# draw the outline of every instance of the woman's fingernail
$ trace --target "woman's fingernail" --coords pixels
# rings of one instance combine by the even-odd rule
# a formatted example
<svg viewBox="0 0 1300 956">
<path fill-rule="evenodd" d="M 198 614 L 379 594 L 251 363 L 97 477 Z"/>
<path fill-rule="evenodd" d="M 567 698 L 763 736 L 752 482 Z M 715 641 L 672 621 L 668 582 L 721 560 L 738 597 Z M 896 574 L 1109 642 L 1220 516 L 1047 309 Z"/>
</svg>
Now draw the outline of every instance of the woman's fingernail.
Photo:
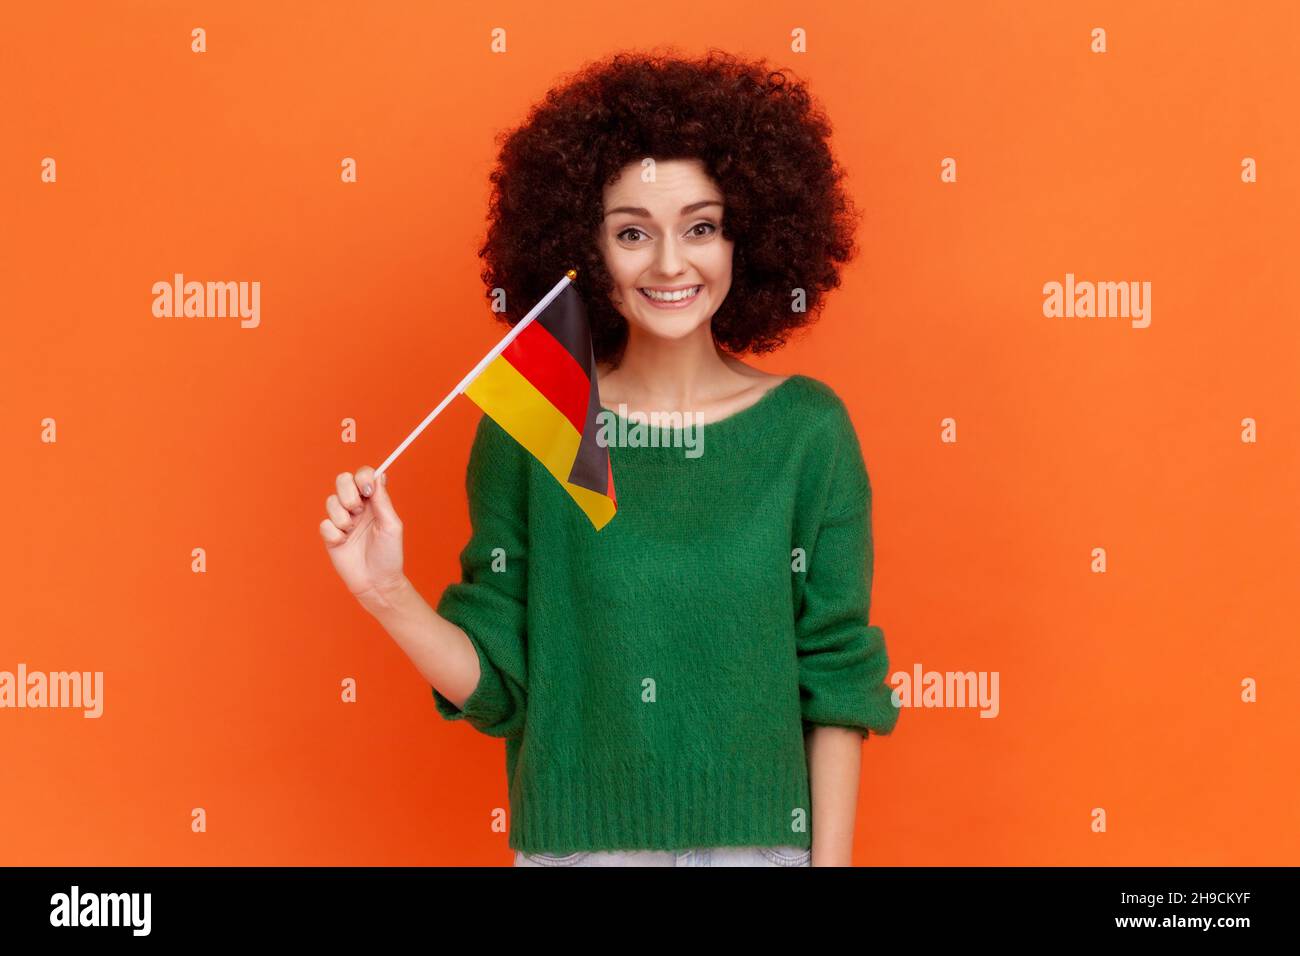
<svg viewBox="0 0 1300 956">
<path fill-rule="evenodd" d="M 365 496 L 370 496 L 372 490 L 372 486 L 368 483 L 362 486 L 362 491 Z"/>
</svg>

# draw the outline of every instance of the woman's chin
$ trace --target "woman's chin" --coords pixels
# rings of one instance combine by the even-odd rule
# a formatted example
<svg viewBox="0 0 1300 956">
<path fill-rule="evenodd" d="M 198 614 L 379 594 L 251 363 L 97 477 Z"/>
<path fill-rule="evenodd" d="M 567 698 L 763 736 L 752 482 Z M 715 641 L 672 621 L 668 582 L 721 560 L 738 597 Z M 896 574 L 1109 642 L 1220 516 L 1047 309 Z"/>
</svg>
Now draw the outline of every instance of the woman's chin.
<svg viewBox="0 0 1300 956">
<path fill-rule="evenodd" d="M 671 340 L 687 339 L 697 333 L 700 327 L 709 325 L 707 320 L 701 321 L 699 315 L 666 316 L 658 315 L 649 317 L 643 316 L 637 322 L 641 331 L 656 338 Z"/>
<path fill-rule="evenodd" d="M 646 303 L 639 303 L 636 310 L 637 322 L 645 331 L 666 338 L 678 338 L 685 337 L 695 332 L 699 326 L 709 324 L 709 314 L 705 302 L 701 301 L 680 309 L 662 309 Z"/>
</svg>

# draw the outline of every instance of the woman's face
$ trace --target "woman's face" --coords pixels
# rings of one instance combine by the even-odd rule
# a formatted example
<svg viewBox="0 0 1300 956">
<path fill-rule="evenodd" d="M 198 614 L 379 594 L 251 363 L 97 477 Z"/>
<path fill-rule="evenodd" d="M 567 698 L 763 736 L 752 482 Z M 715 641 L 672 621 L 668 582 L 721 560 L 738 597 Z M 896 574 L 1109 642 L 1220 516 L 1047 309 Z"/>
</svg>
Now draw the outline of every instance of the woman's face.
<svg viewBox="0 0 1300 956">
<path fill-rule="evenodd" d="M 600 239 L 607 270 L 615 283 L 611 301 L 629 323 L 655 337 L 678 339 L 687 337 L 708 324 L 730 289 L 734 242 L 722 237 L 723 196 L 700 160 L 666 160 L 653 164 L 653 181 L 644 181 L 642 164 L 629 164 L 616 181 L 603 189 L 603 219 Z"/>
</svg>

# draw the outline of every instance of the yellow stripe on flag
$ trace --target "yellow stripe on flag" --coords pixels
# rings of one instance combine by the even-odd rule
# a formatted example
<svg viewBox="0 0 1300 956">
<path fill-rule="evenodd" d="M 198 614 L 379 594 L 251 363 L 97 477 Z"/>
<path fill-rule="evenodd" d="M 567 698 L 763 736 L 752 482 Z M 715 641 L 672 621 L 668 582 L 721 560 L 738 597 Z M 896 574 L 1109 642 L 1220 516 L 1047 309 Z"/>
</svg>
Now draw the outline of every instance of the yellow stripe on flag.
<svg viewBox="0 0 1300 956">
<path fill-rule="evenodd" d="M 583 510 L 599 531 L 616 513 L 616 504 L 607 496 L 571 483 L 567 479 L 577 455 L 581 437 L 568 418 L 502 355 L 485 367 L 463 392 L 467 396 L 545 466 Z"/>
</svg>

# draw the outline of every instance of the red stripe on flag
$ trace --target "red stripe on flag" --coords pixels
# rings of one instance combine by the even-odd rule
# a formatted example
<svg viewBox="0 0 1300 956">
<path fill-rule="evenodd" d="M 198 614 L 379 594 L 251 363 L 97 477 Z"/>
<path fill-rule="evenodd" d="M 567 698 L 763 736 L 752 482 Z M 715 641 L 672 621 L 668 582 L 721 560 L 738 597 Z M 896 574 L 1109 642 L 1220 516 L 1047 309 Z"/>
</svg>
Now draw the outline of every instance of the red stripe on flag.
<svg viewBox="0 0 1300 956">
<path fill-rule="evenodd" d="M 580 434 L 585 430 L 591 387 L 590 379 L 568 350 L 538 321 L 532 321 L 500 354 L 550 402 L 558 408 Z"/>
</svg>

